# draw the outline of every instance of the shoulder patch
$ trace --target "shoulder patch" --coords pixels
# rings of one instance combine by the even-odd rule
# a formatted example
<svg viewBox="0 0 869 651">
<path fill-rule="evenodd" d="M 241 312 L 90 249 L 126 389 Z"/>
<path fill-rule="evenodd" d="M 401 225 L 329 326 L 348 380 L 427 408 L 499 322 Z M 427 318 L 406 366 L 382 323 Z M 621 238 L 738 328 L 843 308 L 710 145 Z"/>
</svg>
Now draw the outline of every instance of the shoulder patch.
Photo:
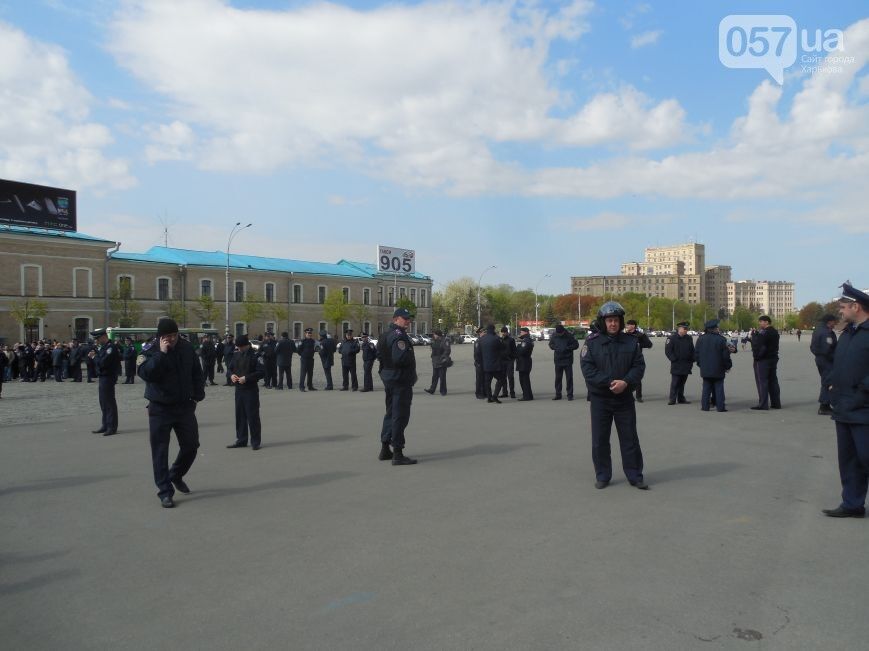
<svg viewBox="0 0 869 651">
<path fill-rule="evenodd" d="M 405 350 L 407 347 L 407 345 L 405 341 L 401 340 L 400 339 L 397 343 L 398 348 L 402 350 Z"/>
<path fill-rule="evenodd" d="M 581 357 L 585 357 L 588 353 L 588 347 L 585 345 L 583 345 L 580 355 Z"/>
<path fill-rule="evenodd" d="M 586 337 L 586 341 L 590 341 L 595 339 L 599 337 L 599 333 L 595 332 L 590 334 Z"/>
<path fill-rule="evenodd" d="M 111 354 L 112 352 L 112 347 L 110 344 L 106 349 L 107 354 Z"/>
<path fill-rule="evenodd" d="M 827 337 L 826 340 L 827 344 L 832 344 L 833 342 L 833 341 L 832 337 Z"/>
</svg>

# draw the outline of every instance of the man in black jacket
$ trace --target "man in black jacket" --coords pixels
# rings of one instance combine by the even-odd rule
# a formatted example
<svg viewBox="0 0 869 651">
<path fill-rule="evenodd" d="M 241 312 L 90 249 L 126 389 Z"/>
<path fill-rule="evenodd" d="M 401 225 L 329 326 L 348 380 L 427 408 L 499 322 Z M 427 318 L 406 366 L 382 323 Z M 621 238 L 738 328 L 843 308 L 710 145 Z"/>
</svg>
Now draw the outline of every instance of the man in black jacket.
<svg viewBox="0 0 869 651">
<path fill-rule="evenodd" d="M 198 424 L 195 413 L 197 403 L 205 398 L 204 375 L 192 345 L 186 340 L 179 338 L 177 322 L 165 317 L 158 322 L 157 340 L 143 353 L 145 358 L 137 373 L 146 383 L 145 398 L 149 401 L 148 410 L 153 472 L 161 503 L 164 508 L 172 508 L 175 489 L 186 494 L 191 492 L 183 478 L 187 474 L 195 460 L 199 444 Z M 168 455 L 171 432 L 174 428 L 179 446 L 179 452 L 172 466 L 168 468 Z"/>
<path fill-rule="evenodd" d="M 223 358 L 225 370 L 226 381 L 225 386 L 232 386 L 230 375 L 229 365 L 234 355 L 236 348 L 233 335 L 231 334 L 226 334 L 223 345 Z"/>
<path fill-rule="evenodd" d="M 530 334 L 530 329 L 523 326 L 520 330 L 520 335 L 516 344 L 516 367 L 519 377 L 519 382 L 522 392 L 522 396 L 518 401 L 528 401 L 533 400 L 533 394 L 530 381 L 530 373 L 532 369 L 532 356 L 534 345 L 534 341 Z"/>
<path fill-rule="evenodd" d="M 597 317 L 598 333 L 592 333 L 586 339 L 581 352 L 581 369 L 586 382 L 590 406 L 592 437 L 592 455 L 596 477 L 595 488 L 604 489 L 611 482 L 612 470 L 610 439 L 612 424 L 616 425 L 621 453 L 623 470 L 631 485 L 642 490 L 649 489 L 643 477 L 643 458 L 636 428 L 636 410 L 632 390 L 642 379 L 646 368 L 642 351 L 636 338 L 624 333 L 624 310 L 618 302 L 610 301 L 602 304 Z"/>
<path fill-rule="evenodd" d="M 632 319 L 627 321 L 625 327 L 625 333 L 637 338 L 639 344 L 642 349 L 650 349 L 653 345 L 648 335 L 638 329 L 638 325 L 637 321 Z M 637 384 L 635 391 L 636 401 L 642 403 L 644 402 L 642 392 L 642 382 Z"/>
<path fill-rule="evenodd" d="M 344 338 L 340 345 L 340 350 L 342 373 L 342 386 L 341 391 L 346 391 L 352 386 L 353 391 L 358 391 L 358 382 L 356 370 L 356 357 L 359 352 L 359 346 L 354 337 L 352 328 L 344 332 Z"/>
<path fill-rule="evenodd" d="M 307 389 L 311 391 L 316 391 L 312 383 L 314 359 L 315 353 L 317 349 L 317 343 L 313 338 L 313 328 L 306 328 L 304 331 L 304 338 L 300 343 L 297 349 L 300 359 L 300 369 L 299 390 L 303 392 Z"/>
<path fill-rule="evenodd" d="M 473 341 L 473 355 L 475 370 L 475 397 L 478 399 L 483 399 L 487 397 L 484 385 L 485 374 L 483 368 L 482 352 L 480 347 L 481 339 L 485 331 L 482 327 L 478 327 L 475 333 L 477 338 Z"/>
<path fill-rule="evenodd" d="M 549 341 L 549 348 L 554 351 L 555 376 L 555 396 L 551 400 L 562 400 L 562 378 L 566 376 L 566 389 L 568 401 L 572 401 L 574 397 L 573 369 L 574 355 L 573 351 L 579 348 L 579 344 L 575 337 L 569 332 L 565 328 L 562 324 L 558 324 Z"/>
<path fill-rule="evenodd" d="M 132 338 L 127 337 L 122 352 L 122 357 L 124 365 L 125 379 L 124 384 L 134 384 L 136 373 L 136 364 L 137 352 Z"/>
<path fill-rule="evenodd" d="M 326 381 L 326 385 L 325 390 L 333 390 L 332 368 L 334 365 L 334 356 L 337 349 L 337 343 L 334 339 L 329 337 L 326 330 L 321 330 L 319 344 L 321 362 Z"/>
<path fill-rule="evenodd" d="M 202 365 L 205 381 L 210 385 L 214 386 L 215 364 L 217 360 L 217 348 L 210 336 L 205 336 L 202 341 L 199 349 L 199 353 Z"/>
<path fill-rule="evenodd" d="M 247 335 L 240 335 L 236 342 L 238 350 L 234 355 L 229 365 L 230 379 L 235 387 L 236 440 L 226 448 L 247 448 L 249 437 L 252 450 L 259 450 L 261 446 L 261 431 L 260 408 L 258 381 L 264 377 L 265 369 L 260 357 L 256 355 L 251 346 Z"/>
<path fill-rule="evenodd" d="M 82 382 L 82 374 L 81 365 L 84 355 L 83 349 L 79 344 L 77 340 L 73 339 L 70 343 L 69 362 L 69 375 L 73 382 Z"/>
<path fill-rule="evenodd" d="M 259 353 L 263 361 L 265 372 L 264 388 L 271 389 L 276 389 L 278 382 L 277 374 L 276 343 L 273 333 L 267 332 L 264 337 Z"/>
<path fill-rule="evenodd" d="M 378 341 L 378 358 L 381 363 L 380 376 L 385 388 L 385 404 L 386 408 L 381 433 L 381 449 L 378 460 L 391 460 L 393 466 L 415 465 L 417 460 L 405 456 L 403 452 L 406 443 L 405 431 L 409 421 L 414 386 L 417 380 L 415 357 L 413 345 L 406 332 L 413 318 L 410 312 L 405 308 L 397 308 L 394 312 L 392 324 Z"/>
<path fill-rule="evenodd" d="M 714 400 L 717 411 L 726 412 L 724 385 L 725 374 L 732 368 L 731 354 L 725 338 L 719 334 L 719 322 L 716 318 L 705 323 L 704 334 L 700 336 L 695 347 L 695 360 L 700 370 L 700 374 L 703 380 L 703 387 L 701 397 L 701 410 L 710 411 L 710 399 L 714 396 Z"/>
<path fill-rule="evenodd" d="M 771 318 L 765 315 L 758 318 L 759 329 L 754 332 L 751 337 L 751 344 L 754 361 L 754 370 L 759 399 L 759 404 L 750 408 L 754 410 L 781 409 L 780 389 L 777 377 L 777 367 L 779 355 L 779 333 L 771 324 Z"/>
<path fill-rule="evenodd" d="M 509 328 L 503 326 L 500 331 L 500 335 L 504 347 L 502 351 L 502 392 L 500 397 L 507 397 L 509 388 L 509 397 L 516 399 L 515 388 L 515 374 L 516 344 L 515 340 L 509 333 Z"/>
<path fill-rule="evenodd" d="M 689 324 L 685 322 L 677 324 L 677 332 L 667 337 L 665 345 L 665 355 L 670 362 L 671 381 L 668 405 L 681 404 L 691 404 L 685 399 L 684 389 L 688 376 L 692 373 L 692 369 L 695 359 L 695 349 L 693 339 L 688 333 Z"/>
<path fill-rule="evenodd" d="M 446 380 L 447 368 L 452 365 L 451 354 L 451 346 L 449 340 L 445 338 L 441 330 L 435 329 L 432 334 L 431 354 L 432 372 L 432 378 L 430 387 L 423 390 L 430 394 L 434 394 L 440 384 L 440 395 L 445 396 L 447 393 L 447 384 Z"/>
<path fill-rule="evenodd" d="M 834 330 L 837 319 L 834 315 L 828 314 L 823 316 L 815 328 L 811 338 L 810 350 L 814 356 L 821 382 L 819 401 L 820 405 L 817 413 L 821 415 L 832 415 L 831 398 L 829 392 L 829 387 L 831 383 L 830 375 L 832 371 L 837 340 L 837 336 Z"/>
<path fill-rule="evenodd" d="M 278 372 L 278 380 L 277 389 L 284 389 L 284 379 L 286 376 L 287 385 L 287 389 L 293 389 L 292 366 L 292 358 L 296 351 L 296 346 L 294 341 L 290 339 L 288 332 L 283 332 L 280 339 L 277 343 L 275 349 Z"/>
<path fill-rule="evenodd" d="M 484 335 L 479 340 L 479 345 L 484 375 L 484 386 L 487 402 L 501 404 L 498 398 L 503 387 L 503 355 L 504 345 L 501 339 L 495 332 L 495 327 L 492 323 L 486 326 Z M 495 389 L 493 392 L 491 384 L 495 380 Z"/>
<path fill-rule="evenodd" d="M 369 392 L 373 391 L 373 376 L 372 371 L 374 362 L 377 358 L 377 351 L 376 346 L 370 341 L 368 332 L 363 332 L 361 335 L 360 349 L 361 348 L 363 363 L 363 387 L 360 392 Z"/>
<path fill-rule="evenodd" d="M 109 340 L 105 328 L 90 332 L 100 347 L 96 350 L 92 349 L 87 355 L 93 361 L 99 384 L 99 402 L 102 414 L 102 426 L 92 433 L 101 433 L 105 436 L 117 434 L 118 422 L 118 411 L 115 393 L 115 388 L 120 370 L 121 359 L 117 345 Z"/>
</svg>

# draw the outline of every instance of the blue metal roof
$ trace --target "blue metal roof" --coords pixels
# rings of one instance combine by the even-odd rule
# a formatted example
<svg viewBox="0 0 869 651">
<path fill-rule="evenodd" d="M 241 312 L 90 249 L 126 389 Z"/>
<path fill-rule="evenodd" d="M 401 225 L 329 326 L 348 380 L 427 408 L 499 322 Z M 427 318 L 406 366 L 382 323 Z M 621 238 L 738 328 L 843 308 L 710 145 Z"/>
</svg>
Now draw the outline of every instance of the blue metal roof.
<svg viewBox="0 0 869 651">
<path fill-rule="evenodd" d="M 337 263 L 326 263 L 236 254 L 229 255 L 229 268 L 314 275 L 340 276 L 358 278 L 373 278 L 379 275 L 374 264 L 342 260 Z M 201 251 L 155 246 L 144 253 L 130 253 L 119 251 L 112 254 L 112 259 L 136 262 L 145 262 L 220 268 L 225 268 L 227 263 L 226 253 L 221 251 Z M 413 274 L 414 279 L 427 279 L 423 274 Z"/>
<path fill-rule="evenodd" d="M 115 241 L 92 236 L 79 232 L 20 226 L 16 225 L 2 225 L 0 228 L 0 233 L 5 232 L 11 232 L 20 234 L 56 237 L 83 241 L 100 242 L 115 244 Z"/>
</svg>

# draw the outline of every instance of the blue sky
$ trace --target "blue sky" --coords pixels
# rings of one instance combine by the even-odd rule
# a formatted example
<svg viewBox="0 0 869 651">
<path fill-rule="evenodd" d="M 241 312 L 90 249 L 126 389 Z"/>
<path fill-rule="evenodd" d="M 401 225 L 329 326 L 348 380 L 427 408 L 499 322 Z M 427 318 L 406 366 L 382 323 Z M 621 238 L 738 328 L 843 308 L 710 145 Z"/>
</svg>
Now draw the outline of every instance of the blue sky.
<svg viewBox="0 0 869 651">
<path fill-rule="evenodd" d="M 864 3 L 574 1 L 329 3 L 197 0 L 108 1 L 18 0 L 0 5 L 0 177 L 77 189 L 80 231 L 122 241 L 122 250 L 139 251 L 162 242 L 164 224 L 172 246 L 221 250 L 235 221 L 254 222 L 232 245 L 240 252 L 314 260 L 373 259 L 377 243 L 417 250 L 417 268 L 441 283 L 497 265 L 484 281 L 532 288 L 547 273 L 540 292 L 567 293 L 570 275 L 617 274 L 620 262 L 642 259 L 644 246 L 703 241 L 709 264 L 730 264 L 736 279 L 794 280 L 797 304 L 831 297 L 845 278 L 869 286 L 865 265 L 869 166 L 869 10 Z M 802 48 L 780 85 L 763 69 L 727 69 L 718 58 L 718 23 L 729 14 L 788 14 L 813 42 L 815 30 L 842 29 L 842 49 L 828 54 L 846 58 L 821 70 L 803 70 Z"/>
</svg>

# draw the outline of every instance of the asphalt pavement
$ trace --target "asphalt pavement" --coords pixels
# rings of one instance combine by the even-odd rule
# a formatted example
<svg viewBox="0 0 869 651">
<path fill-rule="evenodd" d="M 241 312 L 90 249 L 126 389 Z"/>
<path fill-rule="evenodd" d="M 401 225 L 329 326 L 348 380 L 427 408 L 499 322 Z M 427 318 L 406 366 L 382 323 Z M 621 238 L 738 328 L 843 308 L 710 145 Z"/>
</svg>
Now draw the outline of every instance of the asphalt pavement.
<svg viewBox="0 0 869 651">
<path fill-rule="evenodd" d="M 577 356 L 575 401 L 554 402 L 552 352 L 539 342 L 534 355 L 535 402 L 492 404 L 474 399 L 471 345 L 455 346 L 447 397 L 423 393 L 431 371 L 427 348 L 417 349 L 421 379 L 415 390 L 406 454 L 420 459 L 417 466 L 397 467 L 377 460 L 384 393 L 332 392 L 262 391 L 263 449 L 225 449 L 234 438 L 233 388 L 212 386 L 198 409 L 202 447 L 187 480 L 194 493 L 176 496 L 177 509 L 161 509 L 153 483 L 142 384 L 121 387 L 120 434 L 109 438 L 89 433 L 100 422 L 95 384 L 5 384 L 0 405 L 0 513 L 0 646 L 5 649 L 476 649 L 858 649 L 869 639 L 865 591 L 869 520 L 829 520 L 820 511 L 840 503 L 833 422 L 816 414 L 818 379 L 806 338 L 783 337 L 779 370 L 784 410 L 758 413 L 749 351 L 739 351 L 725 386 L 729 413 L 700 412 L 697 369 L 686 387 L 691 405 L 667 406 L 669 375 L 661 337 L 646 354 L 645 403 L 636 405 L 649 491 L 634 490 L 624 478 L 614 436 L 614 482 L 605 490 L 594 489 L 588 409 Z"/>
</svg>

